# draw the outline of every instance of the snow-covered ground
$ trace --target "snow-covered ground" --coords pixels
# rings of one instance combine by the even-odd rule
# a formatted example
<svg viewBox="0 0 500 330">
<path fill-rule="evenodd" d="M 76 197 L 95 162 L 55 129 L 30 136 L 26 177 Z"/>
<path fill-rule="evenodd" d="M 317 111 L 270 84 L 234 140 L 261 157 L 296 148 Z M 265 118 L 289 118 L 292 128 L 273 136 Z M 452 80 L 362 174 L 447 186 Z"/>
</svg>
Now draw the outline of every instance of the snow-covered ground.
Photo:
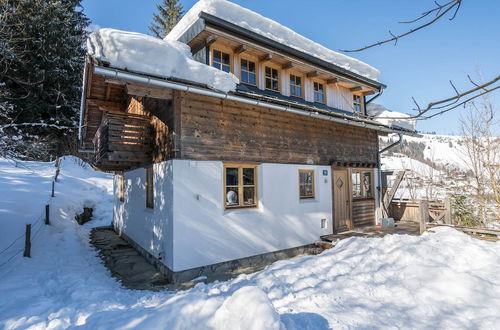
<svg viewBox="0 0 500 330">
<path fill-rule="evenodd" d="M 111 220 L 111 177 L 75 163 L 74 157 L 63 160 L 60 179 L 56 186 L 56 196 L 52 201 L 52 226 L 42 226 L 33 244 L 31 259 L 18 256 L 0 268 L 0 327 L 8 329 L 18 328 L 59 329 L 78 327 L 93 329 L 137 328 L 142 329 L 312 329 L 345 328 L 470 328 L 497 329 L 500 319 L 500 244 L 475 239 L 449 228 L 440 228 L 419 237 L 394 235 L 381 238 L 351 238 L 340 242 L 336 247 L 317 256 L 308 256 L 277 262 L 262 271 L 225 282 L 206 284 L 201 283 L 189 290 L 177 292 L 152 292 L 126 290 L 111 276 L 87 241 L 90 227 L 109 224 Z M 38 216 L 50 193 L 50 181 L 54 170 L 53 163 L 24 163 L 36 172 L 17 167 L 4 159 L 0 159 L 0 216 L 1 232 L 0 251 L 22 231 L 25 223 Z M 85 204 L 94 207 L 94 220 L 80 227 L 74 220 L 74 216 Z M 0 263 L 4 262 L 4 256 L 0 254 Z"/>
</svg>

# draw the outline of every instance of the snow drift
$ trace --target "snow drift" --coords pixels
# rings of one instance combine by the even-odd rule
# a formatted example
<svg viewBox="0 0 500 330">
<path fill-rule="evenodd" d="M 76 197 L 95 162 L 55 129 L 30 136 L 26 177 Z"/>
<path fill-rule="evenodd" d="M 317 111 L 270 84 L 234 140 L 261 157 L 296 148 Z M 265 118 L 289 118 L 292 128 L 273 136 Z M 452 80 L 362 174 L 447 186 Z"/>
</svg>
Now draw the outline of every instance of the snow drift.
<svg viewBox="0 0 500 330">
<path fill-rule="evenodd" d="M 363 62 L 345 55 L 338 53 L 323 46 L 272 20 L 250 10 L 233 3 L 223 0 L 200 0 L 187 12 L 181 20 L 165 38 L 165 40 L 178 40 L 191 25 L 198 20 L 200 12 L 207 13 L 232 23 L 268 38 L 341 67 L 352 72 L 373 80 L 378 80 L 380 71 L 369 65 Z"/>
<path fill-rule="evenodd" d="M 105 28 L 97 30 L 90 35 L 87 41 L 88 54 L 97 59 L 105 62 L 109 62 L 111 67 L 164 78 L 177 78 L 206 85 L 212 88 L 225 92 L 235 90 L 236 84 L 235 78 L 229 74 L 196 61 L 192 57 L 189 46 L 183 43 L 173 40 L 163 40 L 150 36 L 138 33 Z"/>
<path fill-rule="evenodd" d="M 388 126 L 404 128 L 410 130 L 416 130 L 416 119 L 409 119 L 410 115 L 404 113 L 393 111 L 386 109 L 383 105 L 375 104 L 369 104 L 367 107 L 367 115 L 372 116 L 374 120 Z M 392 119 L 396 117 L 398 119 Z"/>
</svg>

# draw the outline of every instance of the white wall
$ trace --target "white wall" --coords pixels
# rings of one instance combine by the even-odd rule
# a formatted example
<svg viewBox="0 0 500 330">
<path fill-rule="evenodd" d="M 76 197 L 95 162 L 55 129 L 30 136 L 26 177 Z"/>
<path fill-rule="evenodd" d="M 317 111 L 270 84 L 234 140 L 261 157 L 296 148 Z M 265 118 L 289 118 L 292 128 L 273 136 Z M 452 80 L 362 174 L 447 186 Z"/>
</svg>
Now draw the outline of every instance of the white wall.
<svg viewBox="0 0 500 330">
<path fill-rule="evenodd" d="M 118 195 L 118 176 L 115 176 L 114 183 L 114 226 L 119 232 L 123 232 L 155 257 L 161 258 L 168 267 L 172 269 L 173 265 L 172 250 L 172 246 L 173 240 L 172 236 L 173 232 L 172 212 L 173 208 L 172 166 L 172 162 L 165 162 L 154 165 L 154 208 L 146 208 L 146 191 L 145 187 L 146 177 L 146 170 L 142 168 L 124 173 L 125 181 L 125 198 L 123 202 L 120 201 Z"/>
<path fill-rule="evenodd" d="M 255 209 L 224 210 L 223 199 L 223 163 L 219 161 L 201 161 L 173 160 L 174 183 L 173 242 L 173 271 L 179 271 L 211 264 L 255 255 L 314 243 L 322 235 L 332 233 L 332 217 L 331 172 L 329 166 L 274 164 L 262 164 L 258 166 L 258 183 L 259 207 Z M 315 169 L 315 178 L 316 196 L 314 200 L 299 200 L 298 169 Z M 327 228 L 321 229 L 321 219 L 326 219 Z M 323 176 L 322 170 L 328 171 L 327 175 Z"/>
</svg>

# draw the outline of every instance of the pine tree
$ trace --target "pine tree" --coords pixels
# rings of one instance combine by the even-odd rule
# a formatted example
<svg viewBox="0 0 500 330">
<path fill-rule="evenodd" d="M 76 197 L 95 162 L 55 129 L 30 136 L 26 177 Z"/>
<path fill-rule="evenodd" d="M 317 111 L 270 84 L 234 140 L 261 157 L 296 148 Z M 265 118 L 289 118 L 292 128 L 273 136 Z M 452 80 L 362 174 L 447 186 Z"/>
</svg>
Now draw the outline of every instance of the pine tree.
<svg viewBox="0 0 500 330">
<path fill-rule="evenodd" d="M 183 8 L 181 4 L 179 4 L 179 0 L 163 0 L 161 4 L 157 4 L 158 14 L 153 14 L 153 22 L 149 28 L 153 35 L 159 38 L 163 38 L 172 30 L 175 25 L 179 22 L 183 15 Z"/>
<path fill-rule="evenodd" d="M 34 134 L 50 141 L 58 149 L 62 140 L 67 142 L 67 136 L 74 133 L 76 129 L 80 104 L 85 41 L 88 33 L 86 29 L 89 22 L 82 10 L 81 0 L 0 0 L 0 18 L 1 22 L 0 35 L 0 105 L 10 110 L 4 117 L 0 116 L 0 124 L 25 123 L 47 124 L 47 126 L 25 127 L 26 136 Z M 72 127 L 75 129 L 59 129 L 55 126 Z"/>
</svg>

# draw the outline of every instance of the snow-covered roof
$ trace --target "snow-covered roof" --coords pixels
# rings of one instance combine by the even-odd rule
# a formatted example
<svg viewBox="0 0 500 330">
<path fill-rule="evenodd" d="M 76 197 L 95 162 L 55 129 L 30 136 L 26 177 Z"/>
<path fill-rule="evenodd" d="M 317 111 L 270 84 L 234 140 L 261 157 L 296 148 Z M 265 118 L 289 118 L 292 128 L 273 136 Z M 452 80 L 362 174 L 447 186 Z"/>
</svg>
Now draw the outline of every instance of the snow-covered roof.
<svg viewBox="0 0 500 330">
<path fill-rule="evenodd" d="M 398 127 L 410 130 L 415 132 L 416 126 L 416 119 L 402 119 L 404 118 L 408 118 L 411 116 L 404 113 L 393 111 L 388 110 L 382 105 L 370 103 L 367 107 L 366 111 L 368 116 L 373 116 L 373 120 L 390 127 Z M 400 119 L 390 119 L 392 118 L 402 118 Z"/>
<path fill-rule="evenodd" d="M 165 40 L 177 40 L 199 19 L 199 15 L 203 12 L 212 15 L 280 43 L 305 53 L 372 80 L 378 81 L 380 71 L 373 67 L 361 61 L 331 50 L 305 37 L 282 25 L 272 20 L 250 10 L 225 0 L 200 0 L 187 12 L 181 20 L 165 38 Z"/>
<path fill-rule="evenodd" d="M 111 67 L 164 78 L 176 78 L 198 83 L 225 92 L 235 90 L 237 80 L 229 74 L 196 61 L 192 57 L 189 45 L 173 40 L 164 40 L 138 33 L 105 28 L 97 30 L 90 35 L 87 41 L 88 54 L 98 60 L 109 63 Z"/>
</svg>

